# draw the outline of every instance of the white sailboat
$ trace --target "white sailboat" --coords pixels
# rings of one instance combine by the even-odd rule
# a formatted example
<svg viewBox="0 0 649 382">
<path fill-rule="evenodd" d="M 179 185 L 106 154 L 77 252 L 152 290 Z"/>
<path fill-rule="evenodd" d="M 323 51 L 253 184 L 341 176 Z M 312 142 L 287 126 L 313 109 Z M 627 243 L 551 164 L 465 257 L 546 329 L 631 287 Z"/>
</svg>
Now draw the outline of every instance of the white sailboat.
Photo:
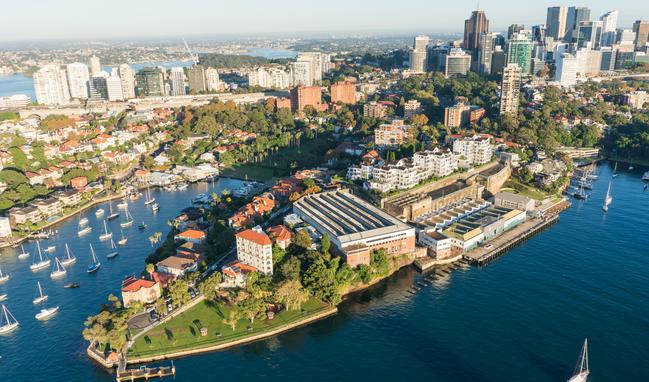
<svg viewBox="0 0 649 382">
<path fill-rule="evenodd" d="M 159 209 L 159 205 L 158 203 L 154 203 L 152 206 L 152 210 L 153 212 L 157 212 Z"/>
<path fill-rule="evenodd" d="M 603 211 L 608 212 L 609 206 L 612 202 L 613 200 L 611 194 L 611 182 L 609 181 L 608 189 L 606 194 L 604 203 L 603 207 Z"/>
<path fill-rule="evenodd" d="M 109 259 L 113 258 L 119 255 L 119 253 L 113 240 L 111 238 L 111 248 L 112 250 L 106 257 Z"/>
<path fill-rule="evenodd" d="M 47 253 L 53 253 L 56 249 L 57 248 L 53 245 L 51 245 L 42 250 Z"/>
<path fill-rule="evenodd" d="M 586 382 L 590 371 L 589 372 L 588 358 L 587 339 L 585 339 L 584 343 L 574 374 L 567 382 Z"/>
<path fill-rule="evenodd" d="M 51 262 L 49 258 L 46 257 L 48 256 L 43 257 L 40 246 L 39 242 L 37 242 L 37 247 L 38 261 L 36 261 L 36 256 L 34 256 L 33 262 L 30 266 L 31 271 L 36 271 L 44 268 L 49 266 Z"/>
<path fill-rule="evenodd" d="M 113 212 L 112 205 L 112 201 L 109 201 L 109 214 L 106 218 L 106 220 L 112 220 L 118 217 L 119 215 L 119 213 L 115 212 Z"/>
<path fill-rule="evenodd" d="M 66 275 L 67 271 L 60 261 L 59 261 L 58 257 L 55 257 L 55 269 L 51 272 L 50 276 L 53 280 L 54 279 L 62 277 Z"/>
<path fill-rule="evenodd" d="M 126 209 L 128 207 L 128 203 L 127 203 L 126 199 L 123 199 L 121 203 L 119 203 L 116 205 L 118 209 Z"/>
<path fill-rule="evenodd" d="M 124 221 L 120 223 L 120 227 L 125 228 L 132 226 L 134 221 L 132 216 L 130 214 L 128 208 L 126 208 L 125 213 L 125 219 Z"/>
<path fill-rule="evenodd" d="M 95 216 L 98 217 L 102 216 L 105 212 L 105 210 L 101 208 L 100 208 L 95 211 Z"/>
<path fill-rule="evenodd" d="M 618 163 L 616 161 L 615 164 L 612 176 L 614 178 L 616 178 L 618 174 L 617 173 L 617 167 Z"/>
<path fill-rule="evenodd" d="M 104 240 L 108 240 L 108 239 L 112 238 L 112 232 L 111 232 L 108 230 L 106 221 L 104 221 L 104 232 L 103 234 L 99 236 L 99 239 L 103 241 Z"/>
<path fill-rule="evenodd" d="M 0 315 L 0 334 L 5 334 L 10 332 L 15 329 L 19 326 L 19 322 L 15 318 L 3 304 L 2 307 L 2 311 Z"/>
<path fill-rule="evenodd" d="M 8 295 L 6 293 L 4 294 L 0 294 L 0 302 L 7 300 Z"/>
<path fill-rule="evenodd" d="M 71 252 L 66 242 L 65 246 L 66 252 L 66 256 L 61 262 L 60 261 L 61 265 L 66 266 L 76 262 L 76 258 L 73 254 L 72 256 Z"/>
<path fill-rule="evenodd" d="M 147 191 L 146 195 L 147 195 L 146 199 L 144 203 L 145 205 L 149 205 L 155 202 L 156 201 L 155 197 L 152 198 L 150 194 L 150 188 L 151 187 L 147 186 Z"/>
<path fill-rule="evenodd" d="M 34 316 L 38 320 L 45 320 L 50 318 L 59 311 L 59 306 L 54 307 L 42 309 L 41 310 L 41 311 Z"/>
<path fill-rule="evenodd" d="M 121 235 L 121 239 L 116 243 L 121 246 L 127 245 L 126 244 L 128 240 L 124 235 L 122 230 Z"/>
<path fill-rule="evenodd" d="M 91 232 L 92 231 L 92 227 L 90 226 L 86 226 L 78 230 L 78 236 L 80 237 L 85 235 Z"/>
<path fill-rule="evenodd" d="M 47 300 L 48 299 L 48 295 L 44 294 L 41 286 L 40 282 L 37 282 L 37 284 L 39 296 L 37 297 L 33 300 L 33 304 L 39 304 Z"/>
<path fill-rule="evenodd" d="M 3 274 L 2 270 L 0 268 L 0 284 L 1 284 L 9 280 L 10 279 L 10 275 L 6 274 Z"/>
<path fill-rule="evenodd" d="M 18 256 L 19 259 L 24 259 L 29 257 L 30 255 L 30 253 L 26 251 L 25 250 L 23 245 L 21 243 L 21 252 Z"/>
<path fill-rule="evenodd" d="M 88 220 L 86 217 L 84 217 L 80 219 L 78 225 L 81 228 L 87 225 L 89 221 Z"/>
<path fill-rule="evenodd" d="M 100 268 L 101 264 L 98 260 L 91 244 L 90 245 L 90 260 L 91 262 L 87 269 L 87 273 L 92 273 L 96 271 Z"/>
</svg>

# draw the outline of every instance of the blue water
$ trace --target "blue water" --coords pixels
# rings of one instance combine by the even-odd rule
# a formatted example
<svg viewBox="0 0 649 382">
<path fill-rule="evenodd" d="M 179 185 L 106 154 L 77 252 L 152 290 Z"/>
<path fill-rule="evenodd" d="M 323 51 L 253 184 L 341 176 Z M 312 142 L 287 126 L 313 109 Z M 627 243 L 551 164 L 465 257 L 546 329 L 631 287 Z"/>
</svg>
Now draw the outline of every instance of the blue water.
<svg viewBox="0 0 649 382">
<path fill-rule="evenodd" d="M 378 286 L 344 303 L 338 315 L 283 335 L 227 351 L 184 358 L 176 361 L 178 381 L 212 380 L 229 381 L 269 380 L 352 381 L 376 380 L 381 381 L 566 381 L 574 368 L 584 337 L 589 337 L 590 349 L 591 381 L 648 381 L 649 373 L 645 365 L 649 355 L 649 266 L 647 224 L 649 213 L 649 191 L 644 192 L 640 177 L 645 168 L 622 172 L 613 182 L 613 203 L 607 216 L 601 210 L 611 168 L 604 164 L 590 200 L 576 203 L 561 216 L 560 222 L 509 253 L 484 267 L 455 271 L 414 295 L 406 291 L 421 276 L 412 270 L 405 270 Z M 80 335 L 83 319 L 94 312 L 107 293 L 117 293 L 121 277 L 131 269 L 141 269 L 143 260 L 150 249 L 145 233 L 139 245 L 134 238 L 128 244 L 133 247 L 111 263 L 107 259 L 97 276 L 85 275 L 83 257 L 88 239 L 78 240 L 76 252 L 81 261 L 74 267 L 82 287 L 76 291 L 57 288 L 44 273 L 33 275 L 11 255 L 0 258 L 0 264 L 16 275 L 8 284 L 10 295 L 9 306 L 22 322 L 19 330 L 9 337 L 0 337 L 0 379 L 15 381 L 59 381 L 113 380 L 111 376 L 87 360 L 83 352 L 85 344 Z M 35 294 L 35 279 L 43 280 L 52 300 L 62 305 L 63 311 L 49 323 L 41 324 L 30 318 L 36 311 L 29 301 Z M 187 199 L 177 194 L 157 194 L 168 196 L 160 215 Z M 145 208 L 138 206 L 136 219 L 148 216 Z M 105 254 L 108 248 L 97 242 L 98 253 Z M 90 239 L 96 241 L 97 229 Z"/>
<path fill-rule="evenodd" d="M 29 96 L 35 102 L 35 95 L 33 83 L 33 79 L 22 74 L 14 74 L 7 76 L 0 76 L 0 97 L 9 96 L 17 94 L 25 94 Z"/>
<path fill-rule="evenodd" d="M 292 50 L 281 49 L 269 48 L 250 48 L 246 54 L 252 56 L 261 57 L 269 59 L 275 59 L 294 58 L 297 56 L 297 52 Z"/>
</svg>

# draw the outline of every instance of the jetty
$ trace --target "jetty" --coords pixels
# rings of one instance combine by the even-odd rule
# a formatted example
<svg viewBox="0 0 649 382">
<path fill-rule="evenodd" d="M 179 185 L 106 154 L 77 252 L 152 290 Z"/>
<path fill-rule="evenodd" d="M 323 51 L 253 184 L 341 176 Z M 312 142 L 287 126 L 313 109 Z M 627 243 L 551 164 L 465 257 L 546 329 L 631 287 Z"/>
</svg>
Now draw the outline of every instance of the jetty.
<svg viewBox="0 0 649 382">
<path fill-rule="evenodd" d="M 128 369 L 121 365 L 117 370 L 116 377 L 116 381 L 120 382 L 123 381 L 134 381 L 143 379 L 146 380 L 157 378 L 169 377 L 175 376 L 176 370 L 173 360 L 170 366 L 164 366 L 152 367 L 142 366 L 138 368 Z"/>
</svg>

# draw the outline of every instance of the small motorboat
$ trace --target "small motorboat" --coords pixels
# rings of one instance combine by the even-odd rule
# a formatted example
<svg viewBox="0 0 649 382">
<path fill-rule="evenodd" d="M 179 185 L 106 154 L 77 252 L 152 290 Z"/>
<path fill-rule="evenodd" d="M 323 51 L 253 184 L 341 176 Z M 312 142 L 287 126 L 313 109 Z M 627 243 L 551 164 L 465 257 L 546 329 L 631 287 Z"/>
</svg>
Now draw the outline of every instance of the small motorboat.
<svg viewBox="0 0 649 382">
<path fill-rule="evenodd" d="M 87 226 L 78 231 L 78 236 L 80 237 L 85 235 L 91 232 L 93 227 Z"/>
<path fill-rule="evenodd" d="M 64 285 L 64 288 L 71 288 L 71 289 L 75 288 L 79 288 L 79 283 L 77 282 L 74 282 Z"/>
<path fill-rule="evenodd" d="M 153 212 L 157 212 L 159 209 L 159 205 L 158 203 L 154 203 L 152 206 L 152 210 Z"/>
<path fill-rule="evenodd" d="M 187 183 L 181 183 L 177 185 L 177 190 L 181 191 L 185 190 L 189 187 Z"/>
<path fill-rule="evenodd" d="M 147 228 L 147 224 L 143 222 L 142 223 L 138 225 L 138 229 L 141 230 L 145 230 Z"/>
<path fill-rule="evenodd" d="M 8 295 L 6 294 L 0 294 L 0 302 L 3 301 L 7 300 Z"/>
<path fill-rule="evenodd" d="M 54 315 L 59 311 L 59 306 L 58 306 L 50 308 L 42 309 L 41 310 L 41 311 L 34 316 L 38 320 L 46 320 L 50 318 Z"/>
<path fill-rule="evenodd" d="M 86 217 L 80 219 L 78 225 L 80 226 L 78 227 L 83 227 L 88 224 L 89 221 L 88 220 Z"/>
<path fill-rule="evenodd" d="M 104 215 L 105 211 L 104 209 L 100 208 L 95 211 L 95 215 L 96 217 L 100 217 L 100 216 Z"/>
<path fill-rule="evenodd" d="M 42 250 L 47 253 L 53 253 L 56 249 L 57 248 L 53 245 L 47 247 L 46 248 Z"/>
<path fill-rule="evenodd" d="M 126 200 L 124 200 L 120 203 L 119 203 L 116 205 L 118 209 L 126 209 L 128 206 L 128 202 L 127 204 Z"/>
</svg>

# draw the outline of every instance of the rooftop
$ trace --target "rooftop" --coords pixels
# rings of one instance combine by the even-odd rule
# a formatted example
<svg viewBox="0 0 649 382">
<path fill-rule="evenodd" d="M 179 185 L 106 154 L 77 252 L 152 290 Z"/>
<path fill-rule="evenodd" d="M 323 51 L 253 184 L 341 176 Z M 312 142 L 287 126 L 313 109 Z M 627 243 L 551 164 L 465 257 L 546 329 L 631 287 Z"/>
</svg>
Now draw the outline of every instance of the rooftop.
<svg viewBox="0 0 649 382">
<path fill-rule="evenodd" d="M 270 238 L 266 234 L 255 231 L 251 229 L 248 229 L 241 232 L 237 233 L 236 237 L 246 240 L 251 241 L 259 245 L 272 245 Z"/>
</svg>

